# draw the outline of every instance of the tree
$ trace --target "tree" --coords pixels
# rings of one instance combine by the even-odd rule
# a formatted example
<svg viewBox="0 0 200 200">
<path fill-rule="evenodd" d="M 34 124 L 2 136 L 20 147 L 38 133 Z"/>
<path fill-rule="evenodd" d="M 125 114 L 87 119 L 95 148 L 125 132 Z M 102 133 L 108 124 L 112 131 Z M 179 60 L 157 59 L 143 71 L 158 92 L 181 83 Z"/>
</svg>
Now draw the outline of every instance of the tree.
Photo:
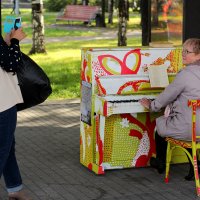
<svg viewBox="0 0 200 200">
<path fill-rule="evenodd" d="M 108 0 L 108 15 L 109 13 L 108 18 L 108 22 L 109 24 L 113 24 L 113 12 L 114 0 Z"/>
<path fill-rule="evenodd" d="M 82 5 L 88 5 L 89 4 L 89 0 L 82 0 Z"/>
<path fill-rule="evenodd" d="M 135 11 L 140 11 L 140 0 L 133 0 L 132 3 L 132 10 Z"/>
<path fill-rule="evenodd" d="M 74 5 L 78 4 L 77 3 L 77 0 L 73 0 L 72 3 Z"/>
<path fill-rule="evenodd" d="M 43 8 L 43 1 L 41 0 L 32 0 L 32 26 L 33 30 L 32 39 L 33 41 L 32 48 L 29 53 L 29 54 L 40 53 L 46 53 L 44 41 L 44 25 Z"/>
<path fill-rule="evenodd" d="M 158 0 L 154 0 L 151 2 L 152 12 L 151 10 L 152 14 L 152 25 L 154 26 L 158 26 L 159 21 L 158 18 Z"/>
<path fill-rule="evenodd" d="M 118 7 L 119 22 L 118 23 L 118 46 L 127 46 L 127 41 L 126 32 L 127 28 L 128 12 L 128 7 L 129 3 L 128 0 L 119 0 Z"/>
<path fill-rule="evenodd" d="M 100 0 L 102 1 L 96 1 L 96 5 L 102 6 L 101 7 L 101 13 L 97 14 L 96 17 L 96 26 L 99 27 L 106 27 L 105 18 L 105 0 Z"/>
<path fill-rule="evenodd" d="M 142 33 L 142 46 L 148 46 L 151 41 L 151 0 L 141 0 L 140 3 L 141 13 L 141 17 Z"/>
<path fill-rule="evenodd" d="M 74 6 L 76 2 L 77 4 L 77 0 L 72 0 L 74 1 L 68 0 L 46 0 L 44 1 L 45 5 L 45 8 L 47 11 L 60 12 L 58 11 L 62 12 L 66 5 L 70 4 L 74 4 Z"/>
<path fill-rule="evenodd" d="M 101 25 L 102 27 L 106 27 L 105 18 L 105 0 L 102 0 L 101 3 L 102 14 L 101 19 Z"/>
</svg>

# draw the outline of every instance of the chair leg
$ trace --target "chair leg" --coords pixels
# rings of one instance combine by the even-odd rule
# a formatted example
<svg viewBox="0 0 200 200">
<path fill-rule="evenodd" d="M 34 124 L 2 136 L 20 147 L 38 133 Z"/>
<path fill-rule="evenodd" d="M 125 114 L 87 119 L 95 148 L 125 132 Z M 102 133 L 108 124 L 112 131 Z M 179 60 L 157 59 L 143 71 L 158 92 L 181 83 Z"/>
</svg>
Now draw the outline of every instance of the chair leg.
<svg viewBox="0 0 200 200">
<path fill-rule="evenodd" d="M 187 176 L 186 174 L 185 178 L 184 176 L 185 180 L 190 181 L 194 180 L 194 171 L 193 162 L 192 153 L 192 149 L 190 148 L 185 148 L 186 151 L 185 152 L 189 162 L 189 171 Z M 190 154 L 187 154 L 188 153 Z"/>
<path fill-rule="evenodd" d="M 167 146 L 166 161 L 166 168 L 165 179 L 165 183 L 168 183 L 169 179 L 169 174 L 171 159 L 172 151 L 170 142 L 168 142 Z"/>
<path fill-rule="evenodd" d="M 200 188 L 199 177 L 198 166 L 197 159 L 196 148 L 193 148 L 192 151 L 193 165 L 194 169 L 194 173 L 196 188 L 197 196 L 200 196 Z"/>
</svg>

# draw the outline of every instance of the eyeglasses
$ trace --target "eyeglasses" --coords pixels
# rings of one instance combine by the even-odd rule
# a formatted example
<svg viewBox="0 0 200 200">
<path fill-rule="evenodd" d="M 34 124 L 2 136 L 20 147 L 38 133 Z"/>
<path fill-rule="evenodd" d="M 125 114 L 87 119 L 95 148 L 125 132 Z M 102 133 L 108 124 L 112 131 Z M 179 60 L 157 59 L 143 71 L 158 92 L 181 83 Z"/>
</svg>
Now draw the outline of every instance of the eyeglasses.
<svg viewBox="0 0 200 200">
<path fill-rule="evenodd" d="M 196 53 L 194 52 L 192 52 L 185 49 L 186 50 L 182 50 L 182 54 L 186 54 L 185 55 L 192 53 Z"/>
</svg>

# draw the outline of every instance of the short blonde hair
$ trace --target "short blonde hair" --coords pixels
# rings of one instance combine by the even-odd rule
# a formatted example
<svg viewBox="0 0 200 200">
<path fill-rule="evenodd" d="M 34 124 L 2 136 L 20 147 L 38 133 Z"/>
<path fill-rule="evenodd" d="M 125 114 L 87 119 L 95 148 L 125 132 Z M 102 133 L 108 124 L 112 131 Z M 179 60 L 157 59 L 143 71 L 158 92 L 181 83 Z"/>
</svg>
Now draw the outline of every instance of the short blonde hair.
<svg viewBox="0 0 200 200">
<path fill-rule="evenodd" d="M 183 46 L 191 46 L 193 48 L 193 52 L 196 54 L 200 54 L 200 39 L 196 38 L 189 38 L 191 39 L 187 39 L 184 43 Z"/>
</svg>

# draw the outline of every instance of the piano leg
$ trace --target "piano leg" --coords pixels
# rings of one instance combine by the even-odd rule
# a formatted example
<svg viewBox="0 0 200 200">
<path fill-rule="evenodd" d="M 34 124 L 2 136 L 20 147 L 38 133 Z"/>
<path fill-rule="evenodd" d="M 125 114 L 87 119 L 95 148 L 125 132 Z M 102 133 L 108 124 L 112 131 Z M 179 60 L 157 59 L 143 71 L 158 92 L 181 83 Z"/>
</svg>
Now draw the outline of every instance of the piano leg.
<svg viewBox="0 0 200 200">
<path fill-rule="evenodd" d="M 104 174 L 103 160 L 104 154 L 104 138 L 105 122 L 105 117 L 101 115 L 98 115 L 97 119 L 96 120 L 96 163 L 95 161 L 96 165 L 96 166 L 93 167 L 97 169 L 94 169 L 95 173 L 100 174 Z"/>
</svg>

